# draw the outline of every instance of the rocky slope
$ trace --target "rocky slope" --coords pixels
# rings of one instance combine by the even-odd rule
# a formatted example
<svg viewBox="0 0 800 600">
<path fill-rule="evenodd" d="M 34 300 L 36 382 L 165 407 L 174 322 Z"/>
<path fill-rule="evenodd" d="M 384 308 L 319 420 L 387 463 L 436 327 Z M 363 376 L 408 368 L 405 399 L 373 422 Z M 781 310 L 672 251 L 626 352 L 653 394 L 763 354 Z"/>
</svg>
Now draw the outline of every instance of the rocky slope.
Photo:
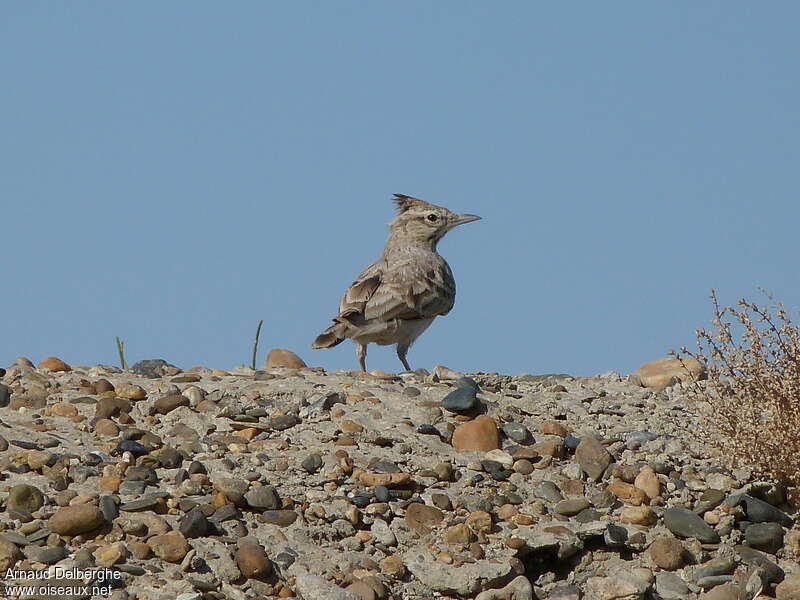
<svg viewBox="0 0 800 600">
<path fill-rule="evenodd" d="M 52 357 L 35 367 L 24 358 L 7 368 L 0 391 L 0 558 L 7 597 L 20 593 L 17 584 L 33 582 L 31 573 L 9 573 L 6 569 L 49 571 L 51 584 L 75 584 L 67 593 L 30 597 L 89 598 L 92 591 L 58 574 L 104 574 L 98 597 L 180 600 L 297 597 L 304 600 L 444 598 L 490 600 L 555 600 L 800 598 L 800 528 L 779 487 L 754 480 L 746 470 L 730 470 L 691 436 L 697 418 L 680 385 L 659 365 L 642 377 L 601 376 L 460 374 L 439 366 L 431 373 L 363 374 L 281 366 L 303 366 L 289 353 L 275 353 L 269 369 L 227 372 L 198 368 L 182 371 L 161 361 L 144 361 L 126 373 L 110 366 L 72 367 Z"/>
</svg>

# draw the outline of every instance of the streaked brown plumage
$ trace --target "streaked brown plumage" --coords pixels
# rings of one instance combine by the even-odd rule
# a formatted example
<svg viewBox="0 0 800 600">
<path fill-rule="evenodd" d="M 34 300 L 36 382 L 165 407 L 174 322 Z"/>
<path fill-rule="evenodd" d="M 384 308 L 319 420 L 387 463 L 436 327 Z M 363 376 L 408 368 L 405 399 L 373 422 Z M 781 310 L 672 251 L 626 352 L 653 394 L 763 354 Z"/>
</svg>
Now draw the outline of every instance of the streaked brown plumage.
<svg viewBox="0 0 800 600">
<path fill-rule="evenodd" d="M 456 286 L 449 264 L 437 253 L 436 245 L 447 232 L 459 225 L 481 219 L 475 215 L 453 213 L 447 209 L 410 196 L 395 193 L 394 200 L 399 214 L 389 225 L 390 233 L 381 258 L 368 266 L 345 292 L 333 324 L 315 339 L 312 349 L 330 348 L 349 338 L 355 341 L 361 370 L 366 371 L 365 358 L 368 344 L 397 345 L 397 355 L 406 370 L 411 370 L 406 358 L 408 348 L 427 328 L 437 316 L 448 314 L 454 305 Z"/>
</svg>

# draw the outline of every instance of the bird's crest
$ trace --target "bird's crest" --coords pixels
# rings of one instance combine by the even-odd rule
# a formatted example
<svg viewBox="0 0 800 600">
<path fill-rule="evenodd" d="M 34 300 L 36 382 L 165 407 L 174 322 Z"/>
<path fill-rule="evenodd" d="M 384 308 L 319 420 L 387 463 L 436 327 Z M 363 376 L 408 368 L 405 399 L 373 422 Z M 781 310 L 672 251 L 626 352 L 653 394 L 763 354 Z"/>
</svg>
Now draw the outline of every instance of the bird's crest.
<svg viewBox="0 0 800 600">
<path fill-rule="evenodd" d="M 423 200 L 402 194 L 393 194 L 393 200 L 397 209 L 399 214 L 402 214 L 411 208 L 416 206 L 429 205 L 429 203 Z"/>
</svg>

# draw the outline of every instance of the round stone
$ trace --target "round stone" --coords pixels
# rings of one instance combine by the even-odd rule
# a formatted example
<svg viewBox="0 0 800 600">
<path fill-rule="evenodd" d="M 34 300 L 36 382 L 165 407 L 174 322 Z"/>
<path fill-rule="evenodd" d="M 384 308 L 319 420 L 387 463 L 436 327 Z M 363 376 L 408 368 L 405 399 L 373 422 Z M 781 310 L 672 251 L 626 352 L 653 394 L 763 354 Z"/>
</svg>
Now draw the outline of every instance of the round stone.
<svg viewBox="0 0 800 600">
<path fill-rule="evenodd" d="M 745 531 L 745 538 L 749 546 L 768 553 L 774 554 L 783 547 L 784 541 L 784 531 L 781 525 L 777 523 L 754 523 L 747 527 Z"/>
<path fill-rule="evenodd" d="M 292 510 L 274 510 L 276 511 L 267 510 L 262 514 L 262 518 L 265 523 L 271 524 L 283 527 L 291 525 L 297 518 L 297 513 Z"/>
<path fill-rule="evenodd" d="M 533 439 L 530 430 L 522 424 L 514 422 L 503 424 L 502 431 L 508 438 L 517 443 L 526 445 L 532 443 Z"/>
<path fill-rule="evenodd" d="M 11 388 L 4 384 L 0 384 L 0 407 L 5 407 L 9 405 L 11 396 Z"/>
<path fill-rule="evenodd" d="M 239 542 L 236 554 L 236 562 L 239 569 L 244 576 L 248 578 L 263 578 L 269 576 L 272 572 L 272 565 L 263 547 L 257 542 L 244 538 Z"/>
<path fill-rule="evenodd" d="M 499 437 L 497 425 L 491 417 L 482 416 L 462 424 L 454 430 L 452 438 L 452 444 L 455 449 L 460 450 L 475 450 L 487 452 L 499 448 Z"/>
<path fill-rule="evenodd" d="M 244 498 L 250 507 L 263 510 L 278 510 L 281 506 L 281 502 L 276 489 L 272 486 L 267 485 L 251 488 L 248 492 L 244 494 Z"/>
<path fill-rule="evenodd" d="M 183 534 L 179 531 L 171 531 L 167 533 L 149 538 L 147 542 L 154 554 L 161 559 L 171 563 L 178 563 L 185 557 L 190 548 L 189 544 Z"/>
<path fill-rule="evenodd" d="M 6 503 L 8 509 L 22 509 L 30 513 L 35 511 L 42 507 L 44 503 L 44 496 L 40 490 L 34 486 L 26 484 L 18 484 L 11 488 Z"/>
<path fill-rule="evenodd" d="M 154 403 L 154 407 L 157 412 L 164 415 L 181 406 L 189 406 L 190 402 L 188 398 L 180 394 L 168 394 L 157 399 Z"/>
<path fill-rule="evenodd" d="M 475 388 L 471 387 L 459 387 L 447 394 L 442 401 L 442 407 L 446 410 L 452 413 L 464 415 L 474 414 L 481 404 L 477 398 Z"/>
<path fill-rule="evenodd" d="M 310 474 L 313 474 L 320 470 L 323 465 L 323 460 L 319 453 L 314 453 L 310 454 L 301 462 L 301 466 L 304 470 Z"/>
<path fill-rule="evenodd" d="M 50 356 L 42 359 L 38 366 L 39 369 L 46 370 L 53 372 L 64 372 L 71 371 L 71 367 L 62 360 L 56 357 Z"/>
<path fill-rule="evenodd" d="M 667 537 L 662 537 L 655 540 L 648 549 L 648 554 L 655 564 L 660 568 L 669 571 L 673 571 L 680 568 L 684 565 L 684 555 L 685 551 L 681 542 L 675 538 Z"/>
<path fill-rule="evenodd" d="M 209 532 L 209 523 L 206 516 L 199 507 L 195 507 L 183 516 L 179 523 L 179 531 L 187 538 L 192 538 L 203 537 Z"/>
<path fill-rule="evenodd" d="M 266 369 L 270 369 L 278 367 L 283 367 L 295 369 L 301 369 L 307 367 L 306 363 L 296 354 L 290 350 L 277 348 L 279 349 L 272 349 L 267 356 L 265 366 Z"/>
<path fill-rule="evenodd" d="M 81 504 L 79 505 L 69 506 L 58 509 L 48 520 L 48 526 L 50 530 L 60 535 L 73 536 L 91 531 L 97 528 L 101 525 L 106 522 L 105 517 L 100 509 L 96 506 L 89 504 Z"/>
<path fill-rule="evenodd" d="M 570 498 L 560 501 L 555 505 L 554 510 L 557 514 L 568 516 L 574 516 L 590 506 L 589 501 L 585 498 Z"/>
</svg>

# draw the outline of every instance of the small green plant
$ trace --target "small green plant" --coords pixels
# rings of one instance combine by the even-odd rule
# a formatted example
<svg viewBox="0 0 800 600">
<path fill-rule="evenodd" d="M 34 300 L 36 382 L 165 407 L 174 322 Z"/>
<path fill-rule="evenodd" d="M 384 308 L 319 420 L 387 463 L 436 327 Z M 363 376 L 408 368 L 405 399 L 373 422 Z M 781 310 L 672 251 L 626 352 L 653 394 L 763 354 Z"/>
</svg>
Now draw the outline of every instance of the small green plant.
<svg viewBox="0 0 800 600">
<path fill-rule="evenodd" d="M 115 336 L 117 348 L 119 356 L 120 362 L 120 366 L 122 370 L 128 370 L 128 366 L 125 358 L 124 349 L 124 342 L 117 336 Z"/>
<path fill-rule="evenodd" d="M 258 322 L 256 331 L 255 340 L 253 348 L 251 366 L 254 371 L 256 368 L 256 364 L 257 352 L 259 341 L 260 334 L 263 323 L 263 319 Z"/>
<path fill-rule="evenodd" d="M 748 467 L 756 475 L 769 478 L 787 487 L 796 500 L 800 489 L 800 330 L 793 324 L 782 303 L 776 303 L 770 294 L 764 292 L 769 302 L 765 307 L 741 298 L 735 306 L 720 307 L 716 294 L 712 289 L 711 295 L 714 311 L 711 331 L 697 330 L 698 350 L 695 354 L 682 347 L 680 354 L 698 359 L 706 368 L 707 380 L 690 385 L 690 392 L 701 410 L 701 427 L 699 433 L 703 441 L 717 447 L 733 466 Z"/>
</svg>

